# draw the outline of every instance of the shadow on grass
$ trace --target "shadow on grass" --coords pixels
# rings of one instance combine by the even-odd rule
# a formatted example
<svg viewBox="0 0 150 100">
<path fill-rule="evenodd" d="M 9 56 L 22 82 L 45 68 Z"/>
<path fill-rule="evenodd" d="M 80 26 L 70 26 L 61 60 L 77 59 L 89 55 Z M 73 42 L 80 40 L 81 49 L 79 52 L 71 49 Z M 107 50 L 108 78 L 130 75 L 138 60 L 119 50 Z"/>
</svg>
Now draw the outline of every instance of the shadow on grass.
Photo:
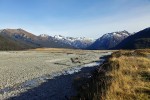
<svg viewBox="0 0 150 100">
<path fill-rule="evenodd" d="M 72 84 L 73 80 L 77 77 L 90 77 L 91 74 L 90 73 L 91 71 L 95 70 L 96 66 L 94 67 L 85 67 L 81 69 L 82 70 L 73 74 L 63 75 L 58 76 L 53 79 L 49 79 L 45 82 L 41 84 L 37 87 L 30 89 L 29 89 L 25 92 L 20 94 L 17 96 L 12 97 L 7 100 L 69 100 L 69 97 L 76 95 L 76 93 L 75 89 L 74 89 Z"/>
</svg>

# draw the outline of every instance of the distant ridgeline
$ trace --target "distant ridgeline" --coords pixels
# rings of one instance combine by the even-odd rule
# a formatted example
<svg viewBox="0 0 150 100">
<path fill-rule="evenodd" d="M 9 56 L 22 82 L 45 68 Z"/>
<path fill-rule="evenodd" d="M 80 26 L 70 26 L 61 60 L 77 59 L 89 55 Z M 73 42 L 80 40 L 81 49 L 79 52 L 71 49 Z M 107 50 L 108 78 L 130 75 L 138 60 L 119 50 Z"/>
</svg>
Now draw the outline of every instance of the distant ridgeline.
<svg viewBox="0 0 150 100">
<path fill-rule="evenodd" d="M 43 47 L 50 48 L 65 48 L 80 49 L 84 49 L 88 46 L 92 44 L 94 41 L 94 39 L 87 38 L 83 37 L 77 38 L 69 37 L 65 37 L 60 35 L 58 36 L 54 36 L 54 37 L 44 34 L 40 34 L 42 35 L 37 36 L 22 29 L 2 29 L 4 30 L 0 30 L 0 50 L 19 50 L 26 49 L 39 48 Z"/>
<path fill-rule="evenodd" d="M 61 43 L 63 42 L 58 41 L 52 37 L 50 36 L 45 37 L 41 36 L 37 36 L 22 29 L 2 29 L 4 30 L 0 30 L 0 50 L 15 50 L 30 49 L 35 48 L 46 47 L 50 48 L 48 47 L 57 48 L 75 48 L 72 46 L 67 44 Z"/>
<path fill-rule="evenodd" d="M 79 49 L 98 50 L 117 49 L 139 49 L 150 48 L 150 28 L 147 28 L 134 34 L 132 34 L 126 31 L 114 32 L 105 34 L 101 37 L 96 40 L 88 38 L 81 38 L 65 37 L 58 35 L 60 36 L 54 36 L 54 37 L 46 35 L 41 35 L 37 36 L 22 29 L 6 29 L 0 30 L 0 50 L 21 50 L 28 49 L 45 47 L 50 48 L 66 48 Z"/>
</svg>

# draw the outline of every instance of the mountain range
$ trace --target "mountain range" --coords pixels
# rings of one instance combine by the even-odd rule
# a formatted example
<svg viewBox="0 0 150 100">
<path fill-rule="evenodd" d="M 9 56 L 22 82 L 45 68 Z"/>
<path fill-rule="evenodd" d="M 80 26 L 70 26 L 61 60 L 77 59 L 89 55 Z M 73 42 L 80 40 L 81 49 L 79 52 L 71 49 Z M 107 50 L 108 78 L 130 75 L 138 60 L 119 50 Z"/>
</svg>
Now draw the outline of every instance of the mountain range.
<svg viewBox="0 0 150 100">
<path fill-rule="evenodd" d="M 120 42 L 132 34 L 126 31 L 120 31 L 118 32 L 114 32 L 105 34 L 101 37 L 99 38 L 92 44 L 88 47 L 87 48 L 87 49 L 94 50 L 106 50 L 114 47 L 120 43 Z"/>
<path fill-rule="evenodd" d="M 54 37 L 44 34 L 42 34 L 38 36 L 35 35 L 22 29 L 4 29 L 0 30 L 0 45 L 1 43 L 0 49 L 3 50 L 19 50 L 26 49 L 39 48 L 43 47 L 58 48 L 66 48 L 83 49 L 85 48 L 94 42 L 94 39 L 87 38 L 83 37 L 77 38 L 69 37 L 65 37 L 60 35 L 56 36 L 52 36 Z"/>
<path fill-rule="evenodd" d="M 61 42 L 55 40 L 53 37 L 49 36 L 47 37 L 37 36 L 22 29 L 4 29 L 0 31 L 0 36 L 4 39 L 2 40 L 7 40 L 5 41 L 9 40 L 15 44 L 18 45 L 18 49 L 26 49 L 33 48 L 46 47 L 61 48 L 73 48 L 72 46 L 65 44 Z"/>
<path fill-rule="evenodd" d="M 64 43 L 72 46 L 79 49 L 84 49 L 91 45 L 95 40 L 91 38 L 79 37 L 76 38 L 72 37 L 66 37 L 59 35 L 55 35 L 54 38 Z"/>
<path fill-rule="evenodd" d="M 46 34 L 42 34 L 38 36 L 35 35 L 22 29 L 4 29 L 0 30 L 0 50 L 18 50 L 29 49 L 45 47 L 50 48 L 66 48 L 81 49 L 98 50 L 117 49 L 133 49 L 150 48 L 150 28 L 147 28 L 143 30 L 136 33 L 132 34 L 126 31 L 113 32 L 105 34 L 97 39 L 96 40 L 94 39 L 82 37 L 75 38 L 73 37 L 65 37 L 60 35 L 50 36 Z"/>
</svg>

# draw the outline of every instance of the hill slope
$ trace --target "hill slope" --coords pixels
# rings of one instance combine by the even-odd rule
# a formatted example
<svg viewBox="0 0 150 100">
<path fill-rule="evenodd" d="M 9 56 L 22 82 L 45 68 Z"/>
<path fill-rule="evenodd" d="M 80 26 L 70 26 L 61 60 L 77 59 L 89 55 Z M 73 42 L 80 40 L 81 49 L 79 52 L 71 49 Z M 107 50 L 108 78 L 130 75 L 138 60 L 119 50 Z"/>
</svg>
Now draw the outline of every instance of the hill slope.
<svg viewBox="0 0 150 100">
<path fill-rule="evenodd" d="M 38 40 L 36 36 L 34 35 L 33 34 L 21 29 L 3 29 L 2 31 L 1 29 L 0 35 L 8 39 L 8 40 L 15 41 L 15 43 L 19 43 L 17 44 L 21 46 L 24 48 L 33 48 L 40 47 L 40 44 L 37 43 L 33 40 Z"/>
<path fill-rule="evenodd" d="M 114 48 L 117 49 L 141 49 L 150 48 L 150 28 L 147 28 L 143 30 L 138 32 L 133 35 L 132 35 L 125 39 L 119 44 Z"/>
<path fill-rule="evenodd" d="M 0 36 L 0 50 L 19 50 L 24 48 L 22 47 L 16 42 L 8 39 L 2 36 Z"/>
<path fill-rule="evenodd" d="M 53 38 L 49 36 L 50 37 L 47 37 L 37 36 L 22 29 L 4 29 L 0 31 L 0 36 L 1 36 L 9 41 L 14 42 L 12 43 L 16 44 L 16 48 L 17 46 L 19 50 L 20 46 L 23 49 L 40 48 L 38 47 L 48 47 L 63 48 L 73 48 L 72 46 L 62 43 L 59 41 L 57 41 Z M 8 48 L 11 50 L 16 50 L 15 48 L 11 47 Z M 1 45 L 4 45 L 2 41 L 1 40 Z M 11 45 L 6 45 L 9 46 Z"/>
</svg>

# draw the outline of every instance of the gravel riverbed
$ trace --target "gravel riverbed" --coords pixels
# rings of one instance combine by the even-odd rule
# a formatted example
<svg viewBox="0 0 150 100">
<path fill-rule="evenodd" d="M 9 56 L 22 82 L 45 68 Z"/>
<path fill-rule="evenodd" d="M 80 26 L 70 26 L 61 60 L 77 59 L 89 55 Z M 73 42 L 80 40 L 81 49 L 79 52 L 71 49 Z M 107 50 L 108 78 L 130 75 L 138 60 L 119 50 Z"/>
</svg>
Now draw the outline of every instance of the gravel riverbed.
<svg viewBox="0 0 150 100">
<path fill-rule="evenodd" d="M 61 50 L 53 50 L 39 51 L 35 50 L 23 51 L 1 51 L 0 54 L 0 99 L 27 100 L 38 100 L 42 99 L 46 100 L 65 100 L 70 96 L 74 94 L 72 86 L 72 80 L 75 76 L 84 71 L 87 72 L 91 71 L 93 66 L 95 66 L 99 65 L 100 57 L 104 55 L 108 55 L 112 52 L 106 51 L 94 51 L 72 50 L 63 50 L 59 49 Z"/>
</svg>

